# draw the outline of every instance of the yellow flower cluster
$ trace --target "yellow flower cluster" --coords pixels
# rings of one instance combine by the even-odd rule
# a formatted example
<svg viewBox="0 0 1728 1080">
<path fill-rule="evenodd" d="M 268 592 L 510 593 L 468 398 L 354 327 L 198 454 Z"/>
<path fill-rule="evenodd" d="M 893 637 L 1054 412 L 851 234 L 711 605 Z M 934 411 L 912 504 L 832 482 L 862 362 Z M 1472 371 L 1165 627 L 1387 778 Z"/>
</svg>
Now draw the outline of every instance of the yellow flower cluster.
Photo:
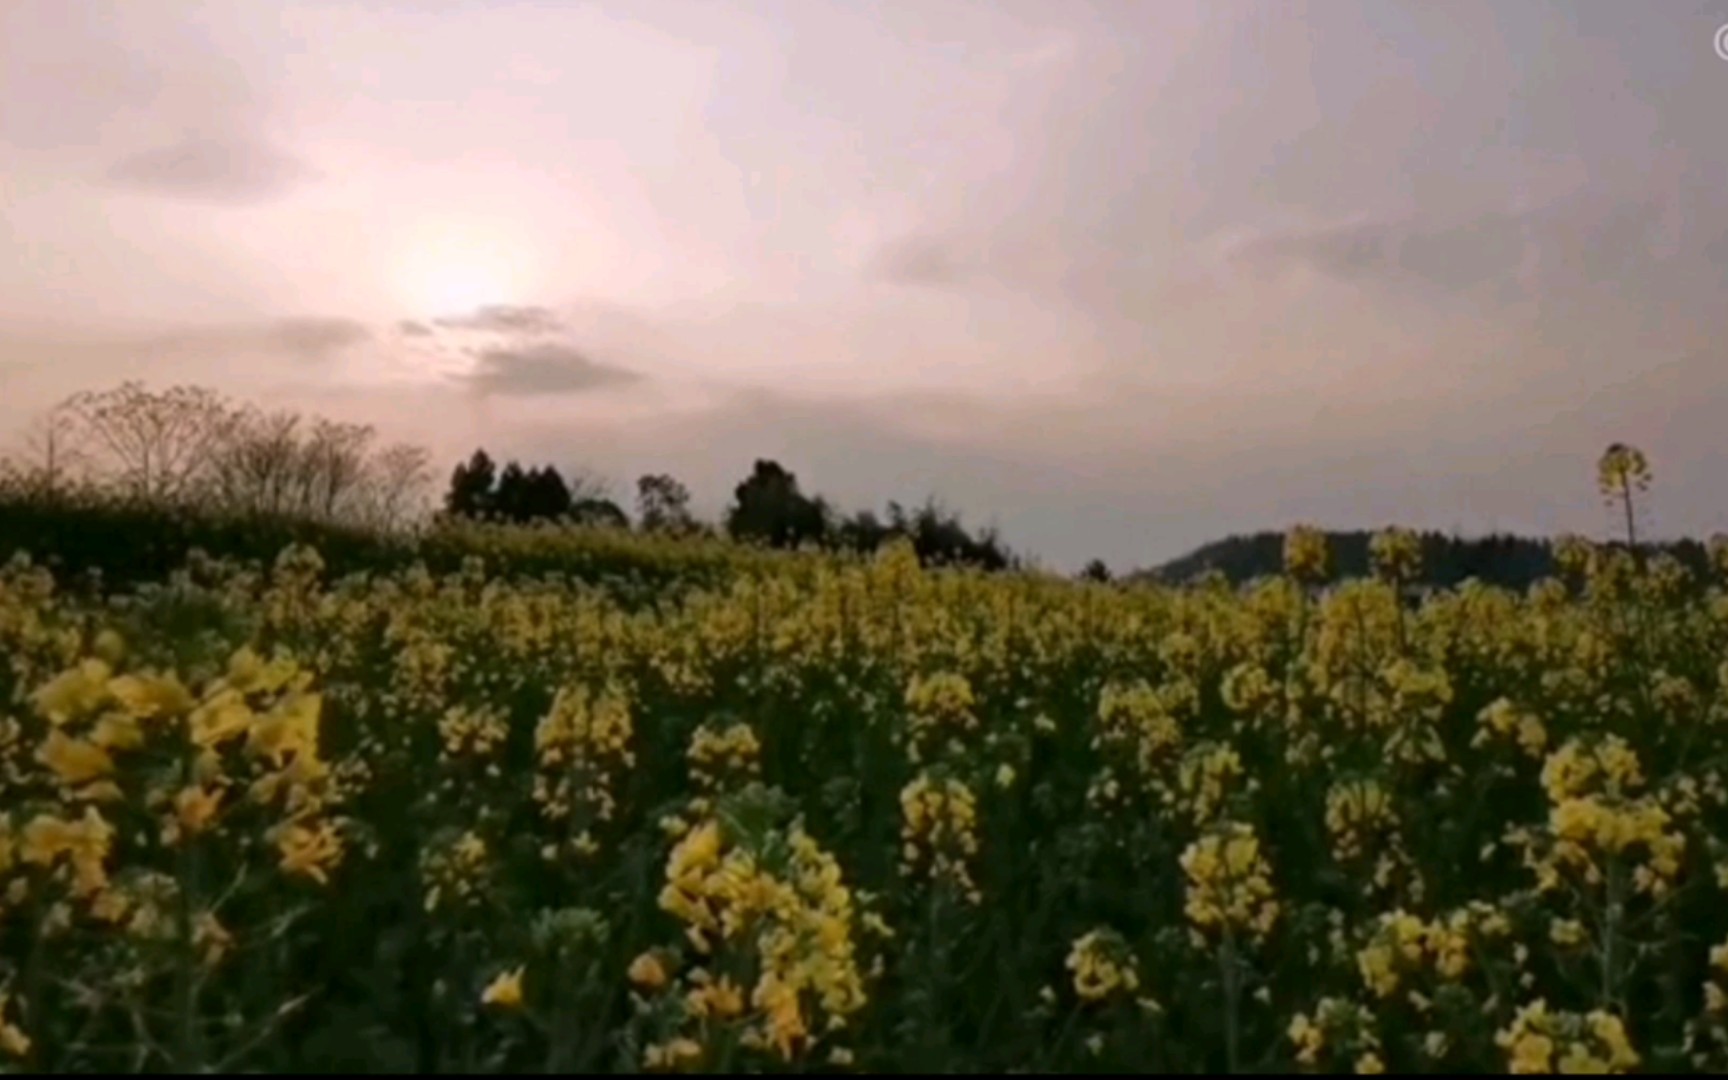
<svg viewBox="0 0 1728 1080">
<path fill-rule="evenodd" d="M 1722 1064 L 1728 1060 L 1728 942 L 1711 948 L 1708 976 L 1703 985 L 1704 1011 L 1688 1025 L 1685 1049 L 1690 1053 L 1692 1064 L 1701 1070 L 1722 1072 Z"/>
<path fill-rule="evenodd" d="M 1357 955 L 1358 970 L 1366 987 L 1379 999 L 1389 999 L 1399 988 L 1400 969 L 1421 964 L 1428 950 L 1430 938 L 1429 926 L 1420 919 L 1401 910 L 1381 915 L 1376 934 Z"/>
<path fill-rule="evenodd" d="M 1542 760 L 1548 744 L 1547 731 L 1540 718 L 1520 710 L 1508 698 L 1500 697 L 1480 711 L 1477 718 L 1479 729 L 1472 741 L 1472 748 L 1479 748 L 1494 740 L 1511 743 L 1531 759 Z"/>
<path fill-rule="evenodd" d="M 1409 581 L 1415 578 L 1421 567 L 1421 548 L 1419 539 L 1413 531 L 1400 528 L 1391 528 L 1375 534 L 1370 541 L 1370 556 L 1376 573 L 1393 582 Z"/>
<path fill-rule="evenodd" d="M 737 1018 L 744 1025 L 739 1044 L 793 1061 L 813 1040 L 840 1030 L 867 1000 L 857 961 L 853 930 L 858 922 L 851 891 L 844 885 L 839 864 L 799 827 L 765 838 L 762 852 L 729 842 L 718 819 L 703 821 L 675 846 L 668 860 L 660 907 L 684 923 L 686 936 L 698 953 L 719 965 L 742 958 L 758 973 L 744 1010 L 740 989 L 700 968 L 684 976 L 686 1016 L 699 1024 Z M 670 1054 L 665 1046 L 644 1064 L 662 1068 L 689 1055 Z M 658 981 L 644 967 L 635 973 L 637 983 Z"/>
<path fill-rule="evenodd" d="M 1236 788 L 1243 785 L 1250 793 L 1256 786 L 1251 780 L 1244 785 L 1245 770 L 1240 755 L 1230 746 L 1214 743 L 1202 743 L 1185 755 L 1178 769 L 1174 790 L 1166 793 L 1166 801 L 1180 808 L 1193 824 L 1203 827 L 1213 824 L 1226 812 L 1226 799 L 1237 793 Z"/>
<path fill-rule="evenodd" d="M 1360 1075 L 1378 1075 L 1385 1071 L 1376 1018 L 1372 1011 L 1353 1002 L 1336 998 L 1321 998 L 1312 1019 L 1305 1013 L 1298 1013 L 1288 1026 L 1287 1037 L 1295 1047 L 1297 1063 L 1306 1069 L 1320 1066 L 1322 1054 L 1329 1051 L 1354 1061 L 1354 1072 Z"/>
<path fill-rule="evenodd" d="M 974 904 L 981 903 L 982 897 L 971 875 L 970 864 L 978 852 L 976 799 L 968 786 L 956 779 L 937 780 L 921 774 L 903 789 L 900 796 L 902 815 L 902 872 L 907 875 L 925 874 L 932 882 L 948 884 Z"/>
<path fill-rule="evenodd" d="M 488 846 L 483 838 L 471 831 L 465 831 L 433 845 L 422 853 L 420 862 L 422 879 L 425 890 L 423 906 L 427 913 L 447 908 L 470 906 L 482 899 L 486 892 L 490 858 Z"/>
<path fill-rule="evenodd" d="M 907 751 L 909 760 L 916 765 L 926 760 L 941 740 L 946 740 L 948 751 L 964 754 L 964 749 L 957 737 L 977 728 L 979 722 L 974 710 L 976 702 L 972 687 L 965 676 L 945 671 L 927 676 L 915 676 L 909 684 L 905 696 L 907 712 Z"/>
<path fill-rule="evenodd" d="M 23 1059 L 29 1054 L 32 1043 L 23 1030 L 10 1021 L 7 1016 L 10 1002 L 10 997 L 4 989 L 0 989 L 0 1052 L 15 1059 Z"/>
<path fill-rule="evenodd" d="M 1142 679 L 1128 684 L 1110 683 L 1101 690 L 1097 712 L 1097 729 L 1091 744 L 1106 757 L 1106 768 L 1094 785 L 1093 798 L 1109 801 L 1117 797 L 1117 763 L 1122 765 L 1148 787 L 1155 785 L 1165 766 L 1172 760 L 1181 740 L 1181 727 L 1171 704 L 1180 696 L 1174 683 L 1158 691 Z"/>
<path fill-rule="evenodd" d="M 507 715 L 498 708 L 469 708 L 461 706 L 452 706 L 438 720 L 438 730 L 442 747 L 442 754 L 446 761 L 488 761 L 496 756 L 506 741 L 509 732 Z"/>
<path fill-rule="evenodd" d="M 1283 688 L 1274 682 L 1264 666 L 1253 662 L 1244 662 L 1231 667 L 1220 682 L 1220 697 L 1227 708 L 1236 713 L 1252 716 L 1271 712 L 1283 697 Z"/>
<path fill-rule="evenodd" d="M 1390 999 L 1399 989 L 1404 978 L 1428 967 L 1443 980 L 1458 981 L 1469 972 L 1478 943 L 1499 943 L 1511 934 L 1511 926 L 1505 915 L 1482 901 L 1429 921 L 1399 909 L 1379 915 L 1365 945 L 1356 954 L 1356 968 L 1365 988 L 1379 1000 Z"/>
<path fill-rule="evenodd" d="M 1551 1012 L 1543 999 L 1520 1008 L 1510 1025 L 1498 1033 L 1495 1041 L 1506 1053 L 1509 1072 L 1516 1075 L 1561 1073 L 1572 1074 L 1624 1074 L 1637 1067 L 1642 1059 L 1631 1045 L 1619 1016 L 1597 1010 L 1583 1016 L 1564 1012 Z"/>
<path fill-rule="evenodd" d="M 1604 496 L 1617 496 L 1628 490 L 1644 491 L 1648 488 L 1651 478 L 1651 471 L 1645 456 L 1638 448 L 1615 442 L 1604 453 L 1598 463 L 1598 488 Z"/>
<path fill-rule="evenodd" d="M 16 844 L 18 860 L 25 866 L 36 867 L 54 873 L 69 872 L 72 896 L 95 899 L 107 886 L 109 881 L 106 865 L 115 835 L 115 829 L 96 808 L 87 806 L 80 818 L 70 820 L 46 813 L 36 815 L 22 827 Z M 0 860 L 0 868 L 10 869 L 4 866 L 5 860 Z"/>
<path fill-rule="evenodd" d="M 1089 932 L 1074 940 L 1065 965 L 1071 973 L 1075 992 L 1086 1003 L 1100 1003 L 1116 995 L 1131 996 L 1138 991 L 1140 984 L 1137 962 L 1124 939 L 1114 930 L 1103 928 Z"/>
<path fill-rule="evenodd" d="M 1262 856 L 1259 840 L 1252 827 L 1240 822 L 1225 823 L 1189 845 L 1179 860 L 1188 881 L 1186 915 L 1199 932 L 1214 934 L 1242 934 L 1256 941 L 1270 933 L 1280 911 L 1272 885 L 1270 866 Z"/>
<path fill-rule="evenodd" d="M 157 815 L 159 840 L 169 849 L 216 829 L 228 806 L 262 808 L 274 814 L 265 838 L 276 845 L 281 871 L 323 883 L 344 854 L 340 829 L 326 814 L 342 797 L 319 753 L 321 697 L 308 689 L 312 677 L 284 655 L 267 661 L 246 647 L 231 656 L 226 671 L 194 695 L 173 673 L 118 673 L 101 657 L 88 657 L 40 686 L 30 700 L 47 725 L 34 756 L 56 787 L 63 810 L 36 813 L 20 830 L 20 855 L 25 864 L 69 871 L 73 896 L 97 900 L 109 883 L 107 867 L 118 834 L 98 807 L 138 804 Z M 167 775 L 122 766 L 165 751 L 180 764 Z M 119 642 L 110 636 L 104 651 L 117 652 Z"/>
<path fill-rule="evenodd" d="M 525 968 L 518 968 L 500 973 L 483 990 L 481 996 L 482 1004 L 508 1010 L 520 1008 L 524 1000 L 523 981 Z"/>
<path fill-rule="evenodd" d="M 570 845 L 578 854 L 590 854 L 598 848 L 592 831 L 595 826 L 611 821 L 617 809 L 613 786 L 616 780 L 636 763 L 630 744 L 634 730 L 628 700 L 614 689 L 592 695 L 585 687 L 568 687 L 560 691 L 534 732 L 538 768 L 532 795 L 547 821 L 565 826 L 571 834 Z"/>
<path fill-rule="evenodd" d="M 1542 772 L 1542 783 L 1551 802 L 1558 804 L 1586 794 L 1598 794 L 1613 799 L 1627 799 L 1644 787 L 1645 779 L 1637 756 L 1625 739 L 1617 735 L 1609 735 L 1591 746 L 1577 739 L 1569 741 L 1546 760 Z"/>
<path fill-rule="evenodd" d="M 698 727 L 692 735 L 687 752 L 691 778 L 699 791 L 710 793 L 726 788 L 742 785 L 758 776 L 761 745 L 754 731 L 748 724 L 736 723 L 718 731 L 706 725 Z"/>
<path fill-rule="evenodd" d="M 1284 540 L 1283 560 L 1286 573 L 1292 579 L 1303 582 L 1315 582 L 1325 579 L 1329 569 L 1329 556 L 1326 539 L 1322 532 L 1309 526 L 1296 526 L 1287 531 Z"/>
<path fill-rule="evenodd" d="M 1526 849 L 1526 865 L 1533 870 L 1543 891 L 1557 890 L 1564 878 L 1580 879 L 1591 887 L 1605 884 L 1606 863 L 1624 861 L 1636 851 L 1643 855 L 1632 871 L 1636 891 L 1659 898 L 1667 894 L 1679 874 L 1687 843 L 1685 835 L 1673 829 L 1673 818 L 1656 797 L 1637 795 L 1645 782 L 1638 757 L 1621 737 L 1609 736 L 1590 746 L 1571 739 L 1546 761 L 1542 778 L 1551 806 L 1544 838 L 1525 832 L 1515 834 Z"/>
<path fill-rule="evenodd" d="M 1335 856 L 1340 862 L 1348 862 L 1362 857 L 1368 850 L 1368 844 L 1398 827 L 1398 816 L 1387 791 L 1373 780 L 1356 780 L 1335 785 L 1327 794 L 1325 820 Z"/>
</svg>

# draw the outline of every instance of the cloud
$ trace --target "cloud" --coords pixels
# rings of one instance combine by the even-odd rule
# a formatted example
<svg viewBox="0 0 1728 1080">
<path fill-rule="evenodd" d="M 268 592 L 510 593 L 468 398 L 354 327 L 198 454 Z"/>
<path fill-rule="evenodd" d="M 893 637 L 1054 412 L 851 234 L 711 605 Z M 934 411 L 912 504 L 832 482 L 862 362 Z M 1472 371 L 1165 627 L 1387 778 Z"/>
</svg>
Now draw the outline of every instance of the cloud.
<svg viewBox="0 0 1728 1080">
<path fill-rule="evenodd" d="M 439 318 L 434 320 L 434 325 L 446 329 L 470 330 L 512 334 L 535 335 L 554 334 L 566 328 L 563 320 L 548 308 L 536 306 L 486 305 L 466 315 Z"/>
<path fill-rule="evenodd" d="M 221 358 L 225 354 L 276 357 L 311 364 L 321 363 L 354 346 L 372 340 L 374 332 L 366 324 L 346 317 L 300 316 L 264 321 L 215 326 L 178 328 L 114 344 L 116 348 L 126 349 L 144 358 L 197 357 Z"/>
<path fill-rule="evenodd" d="M 1724 252 L 1721 222 L 1728 210 L 1695 193 L 1682 190 L 1635 195 L 1591 192 L 1517 210 L 1487 210 L 1471 216 L 1390 218 L 1252 235 L 1234 245 L 1227 262 L 1236 269 L 1264 277 L 1302 268 L 1333 280 L 1416 293 L 1431 301 L 1451 296 L 1576 304 L 1584 295 L 1624 302 L 1634 294 L 1667 308 L 1690 296 L 1700 281 L 1720 275 Z"/>
<path fill-rule="evenodd" d="M 268 344 L 272 344 L 289 353 L 310 361 L 321 361 L 351 346 L 372 340 L 373 331 L 364 324 L 353 319 L 330 317 L 297 317 L 278 320 L 267 327 L 262 336 Z"/>
<path fill-rule="evenodd" d="M 1037 71 L 1068 64 L 1074 60 L 1079 50 L 1077 41 L 1070 35 L 1058 35 L 1029 48 L 1014 51 L 1004 56 L 1005 66 L 1012 71 L 1021 73 Z"/>
<path fill-rule="evenodd" d="M 305 161 L 257 139 L 243 136 L 195 136 L 123 157 L 108 169 L 106 176 L 113 183 L 149 194 L 200 201 L 241 204 L 268 200 L 319 177 L 320 173 Z"/>
<path fill-rule="evenodd" d="M 434 334 L 434 330 L 425 324 L 414 320 L 403 320 L 397 323 L 397 331 L 404 336 L 413 337 L 426 337 Z"/>
<path fill-rule="evenodd" d="M 933 236 L 910 236 L 882 246 L 871 260 L 869 268 L 872 275 L 898 284 L 932 286 L 955 284 L 965 276 L 965 269 L 948 244 Z"/>
<path fill-rule="evenodd" d="M 1491 283 L 1512 283 L 1526 263 L 1528 245 L 1540 240 L 1529 232 L 1530 216 L 1494 213 L 1451 224 L 1432 224 L 1414 220 L 1372 221 L 1260 236 L 1239 247 L 1232 261 L 1251 270 L 1276 272 L 1296 265 L 1337 280 L 1428 287 L 1446 293 L 1464 292 Z"/>
<path fill-rule="evenodd" d="M 519 347 L 480 350 L 476 369 L 464 378 L 479 394 L 524 397 L 573 394 L 642 381 L 642 375 L 628 369 L 595 361 L 573 346 L 557 343 L 542 343 Z"/>
<path fill-rule="evenodd" d="M 34 334 L 11 332 L 0 326 L 0 362 L 12 359 L 33 372 L 58 397 L 75 390 L 99 388 L 133 377 L 153 384 L 187 381 L 227 388 L 256 385 L 258 381 L 290 373 L 322 380 L 340 372 L 332 364 L 351 350 L 375 340 L 375 332 L 366 324 L 346 317 L 303 316 L 216 324 L 164 324 L 108 333 L 77 325 L 49 326 Z"/>
</svg>

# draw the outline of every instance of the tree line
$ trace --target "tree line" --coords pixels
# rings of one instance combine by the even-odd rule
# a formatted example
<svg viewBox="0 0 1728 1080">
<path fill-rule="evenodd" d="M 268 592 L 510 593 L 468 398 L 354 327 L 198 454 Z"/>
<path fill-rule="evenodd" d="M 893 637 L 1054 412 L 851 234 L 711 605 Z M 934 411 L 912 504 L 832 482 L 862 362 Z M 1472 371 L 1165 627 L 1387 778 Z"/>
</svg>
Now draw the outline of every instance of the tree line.
<svg viewBox="0 0 1728 1080">
<path fill-rule="evenodd" d="M 892 540 L 907 539 L 923 563 L 1003 570 L 1026 567 L 992 527 L 974 532 L 933 497 L 914 509 L 889 501 L 884 512 L 843 512 L 824 496 L 803 491 L 796 475 L 774 460 L 756 460 L 716 522 L 701 521 L 691 510 L 691 492 L 677 479 L 661 472 L 636 480 L 633 514 L 592 474 L 509 460 L 500 465 L 483 448 L 455 467 L 441 499 L 435 502 L 429 454 L 406 443 L 382 443 L 372 426 L 235 403 L 206 388 L 181 386 L 159 391 L 128 381 L 108 391 L 76 393 L 35 420 L 14 452 L 0 458 L 0 494 L 54 500 L 86 492 L 156 506 L 176 506 L 385 531 L 408 529 L 439 517 L 523 523 L 539 521 L 687 536 L 724 536 L 773 548 L 871 552 Z M 1472 539 L 1429 532 L 1418 535 L 1423 559 L 1420 584 L 1447 587 L 1469 578 L 1521 589 L 1555 571 L 1552 547 L 1546 540 L 1500 535 Z M 1226 537 L 1157 568 L 1127 575 L 1127 580 L 1185 581 L 1210 571 L 1236 583 L 1279 572 L 1283 556 L 1282 532 Z M 1327 533 L 1335 579 L 1369 573 L 1369 531 Z M 1658 546 L 1696 570 L 1709 561 L 1703 544 L 1686 540 Z M 1113 579 L 1104 563 L 1094 559 L 1076 576 L 1097 582 Z"/>
<path fill-rule="evenodd" d="M 638 528 L 647 532 L 683 535 L 714 535 L 721 530 L 732 539 L 783 549 L 813 548 L 868 553 L 897 538 L 907 538 L 923 563 L 1004 570 L 1020 564 L 993 528 L 973 534 L 958 517 L 933 498 L 911 512 L 895 501 L 888 503 L 885 518 L 867 510 L 845 515 L 824 497 L 802 492 L 796 476 L 774 460 L 759 459 L 736 488 L 718 526 L 699 520 L 690 509 L 690 491 L 670 474 L 646 474 L 637 479 L 634 524 L 625 509 L 610 498 L 605 485 L 583 475 L 568 480 L 552 465 L 524 465 L 512 459 L 501 466 L 482 448 L 454 469 L 443 502 L 443 512 L 451 517 L 526 523 L 538 520 Z"/>
<path fill-rule="evenodd" d="M 179 386 L 156 392 L 133 380 L 107 391 L 75 393 L 30 425 L 18 450 L 0 460 L 0 478 L 10 490 L 46 499 L 90 493 L 138 501 L 390 529 L 408 525 L 423 513 L 431 475 L 429 454 L 407 443 L 382 444 L 374 427 L 235 403 L 207 388 Z"/>
<path fill-rule="evenodd" d="M 525 524 L 538 521 L 679 535 L 728 536 L 736 540 L 784 549 L 810 548 L 868 553 L 897 538 L 907 538 L 923 563 L 1005 570 L 1022 564 L 992 527 L 974 532 L 933 497 L 913 510 L 891 501 L 882 517 L 870 511 L 845 514 L 825 497 L 804 493 L 795 475 L 777 462 L 760 459 L 736 486 L 720 522 L 701 521 L 691 510 L 691 494 L 682 482 L 664 473 L 642 475 L 636 482 L 634 520 L 599 478 L 547 464 L 499 463 L 482 448 L 455 468 L 440 502 L 433 503 L 430 458 L 425 450 L 405 443 L 381 444 L 373 427 L 236 403 L 207 388 L 184 385 L 157 391 L 133 380 L 107 391 L 75 393 L 34 421 L 17 450 L 0 459 L 0 485 L 7 491 L 50 500 L 86 493 L 147 503 L 396 531 L 441 517 Z"/>
</svg>

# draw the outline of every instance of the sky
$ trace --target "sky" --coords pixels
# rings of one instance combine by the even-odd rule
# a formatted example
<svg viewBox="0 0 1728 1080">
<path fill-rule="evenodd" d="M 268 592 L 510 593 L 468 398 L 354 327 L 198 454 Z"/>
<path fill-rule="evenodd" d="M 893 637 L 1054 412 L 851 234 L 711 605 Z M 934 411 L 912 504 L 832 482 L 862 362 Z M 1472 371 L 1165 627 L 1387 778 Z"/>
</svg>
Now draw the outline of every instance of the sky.
<svg viewBox="0 0 1728 1080">
<path fill-rule="evenodd" d="M 1595 457 L 1615 440 L 1644 448 L 1656 474 L 1645 530 L 1665 537 L 1728 531 L 1728 349 L 1728 63 L 1713 47 L 1728 1 L 1202 3 L 1197 0 L 541 0 L 224 0 L 0 0 L 0 446 L 66 394 L 131 380 L 208 385 L 236 398 L 363 422 L 432 450 L 442 474 L 474 449 L 608 476 L 622 498 L 642 472 L 672 472 L 713 515 L 757 458 L 774 458 L 846 510 L 935 497 L 1054 568 L 1150 566 L 1223 535 L 1293 524 L 1604 535 L 1612 522 L 1593 489 Z"/>
</svg>

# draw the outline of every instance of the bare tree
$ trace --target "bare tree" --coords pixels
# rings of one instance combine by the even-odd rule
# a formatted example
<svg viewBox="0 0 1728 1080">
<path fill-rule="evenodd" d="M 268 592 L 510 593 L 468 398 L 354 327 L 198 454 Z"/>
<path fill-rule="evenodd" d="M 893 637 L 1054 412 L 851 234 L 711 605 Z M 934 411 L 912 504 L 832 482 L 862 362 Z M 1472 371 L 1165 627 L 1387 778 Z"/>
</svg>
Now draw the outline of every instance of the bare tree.
<svg viewBox="0 0 1728 1080">
<path fill-rule="evenodd" d="M 41 420 L 30 432 L 25 453 L 0 463 L 0 478 L 7 483 L 57 492 L 87 467 L 94 478 L 121 495 L 159 501 L 194 500 L 240 512 L 288 515 L 389 529 L 404 526 L 425 510 L 431 476 L 428 452 L 405 443 L 378 448 L 373 427 L 304 416 L 291 410 L 263 411 L 250 406 L 236 407 L 210 390 L 185 386 L 154 393 L 133 381 L 106 392 L 77 394 Z"/>
<path fill-rule="evenodd" d="M 585 466 L 576 466 L 569 469 L 565 479 L 573 502 L 596 501 L 610 501 L 612 493 L 612 484 L 608 479 L 599 473 Z"/>
<path fill-rule="evenodd" d="M 299 509 L 293 505 L 301 470 L 300 415 L 284 410 L 267 414 L 249 407 L 238 414 L 213 453 L 209 478 L 214 500 L 226 508 L 247 512 L 281 514 Z"/>
<path fill-rule="evenodd" d="M 62 404 L 33 420 L 24 433 L 20 450 L 8 457 L 6 462 L 12 481 L 32 492 L 53 497 L 63 494 L 81 479 L 91 459 L 84 444 L 85 433 L 76 415 Z"/>
<path fill-rule="evenodd" d="M 178 386 L 157 393 L 134 381 L 104 392 L 84 392 L 69 398 L 62 406 L 87 435 L 96 472 L 125 495 L 168 502 L 197 496 L 213 459 L 212 452 L 226 439 L 239 414 L 221 396 L 206 388 Z"/>
<path fill-rule="evenodd" d="M 301 510 L 306 515 L 327 520 L 341 519 L 351 511 L 366 477 L 371 445 L 377 433 L 371 426 L 317 419 L 302 450 L 301 475 L 304 495 Z"/>
<path fill-rule="evenodd" d="M 403 528 L 425 514 L 430 507 L 431 459 L 425 448 L 398 442 L 387 447 L 372 456 L 367 464 L 361 519 L 364 524 L 383 530 Z"/>
<path fill-rule="evenodd" d="M 694 524 L 689 509 L 690 494 L 686 486 L 668 474 L 650 474 L 641 476 L 637 483 L 638 493 L 637 502 L 639 523 L 645 531 L 688 532 Z"/>
</svg>

